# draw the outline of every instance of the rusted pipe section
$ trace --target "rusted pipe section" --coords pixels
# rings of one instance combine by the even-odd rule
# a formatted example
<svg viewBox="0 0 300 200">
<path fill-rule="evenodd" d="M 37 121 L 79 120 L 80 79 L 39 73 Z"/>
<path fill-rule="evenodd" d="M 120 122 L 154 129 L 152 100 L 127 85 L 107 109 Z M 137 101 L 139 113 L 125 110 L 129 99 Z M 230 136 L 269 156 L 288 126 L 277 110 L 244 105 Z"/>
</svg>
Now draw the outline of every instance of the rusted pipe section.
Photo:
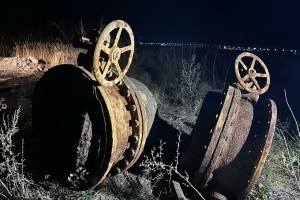
<svg viewBox="0 0 300 200">
<path fill-rule="evenodd" d="M 150 91 L 140 82 L 125 76 L 120 82 L 113 86 L 109 87 L 100 86 L 93 75 L 88 71 L 81 67 L 77 67 L 70 65 L 62 65 L 50 69 L 41 79 L 38 83 L 34 93 L 32 109 L 33 119 L 33 127 L 35 128 L 37 143 L 42 145 L 35 151 L 41 151 L 42 158 L 37 158 L 40 168 L 44 169 L 46 173 L 51 175 L 65 185 L 81 190 L 94 187 L 103 181 L 108 174 L 116 174 L 127 169 L 135 163 L 143 150 L 148 134 L 153 122 L 157 107 L 154 99 Z"/>
<path fill-rule="evenodd" d="M 207 199 L 244 199 L 249 193 L 257 181 L 270 148 L 275 129 L 277 114 L 276 104 L 271 100 L 267 100 L 254 104 L 247 100 L 243 99 L 240 90 L 229 86 L 228 90 L 224 94 L 209 93 L 205 99 L 187 149 L 184 153 L 180 160 L 180 170 L 188 172 L 191 178 L 191 182 L 201 191 L 204 193 Z"/>
<path fill-rule="evenodd" d="M 229 161 L 215 170 L 212 180 L 205 188 L 208 193 L 209 198 L 213 198 L 215 194 L 221 194 L 228 199 L 245 199 L 255 185 L 259 177 L 265 161 L 270 149 L 275 130 L 277 111 L 275 103 L 271 100 L 266 100 L 254 106 L 253 120 L 247 137 L 242 136 L 244 140 L 243 145 L 239 147 L 240 149 L 236 155 L 229 157 Z M 238 145 L 239 140 L 231 141 L 231 146 Z M 243 130 L 236 129 L 235 134 L 242 133 Z M 230 148 L 234 150 L 236 148 Z"/>
</svg>

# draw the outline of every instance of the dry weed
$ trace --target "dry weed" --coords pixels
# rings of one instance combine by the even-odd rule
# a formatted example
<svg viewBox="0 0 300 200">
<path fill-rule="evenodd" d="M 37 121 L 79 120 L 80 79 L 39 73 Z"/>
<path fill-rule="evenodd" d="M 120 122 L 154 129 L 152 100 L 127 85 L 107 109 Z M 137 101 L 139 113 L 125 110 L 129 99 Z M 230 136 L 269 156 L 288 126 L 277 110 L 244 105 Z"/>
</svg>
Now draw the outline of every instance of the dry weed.
<svg viewBox="0 0 300 200">
<path fill-rule="evenodd" d="M 15 43 L 14 52 L 14 56 L 23 57 L 25 58 L 32 57 L 36 58 L 42 62 L 45 62 L 47 65 L 52 66 L 60 64 L 76 64 L 77 62 L 77 57 L 81 50 L 79 49 L 74 48 L 71 44 L 64 44 L 59 42 L 57 43 L 34 42 L 32 42 L 26 41 L 24 42 L 17 42 Z"/>
</svg>

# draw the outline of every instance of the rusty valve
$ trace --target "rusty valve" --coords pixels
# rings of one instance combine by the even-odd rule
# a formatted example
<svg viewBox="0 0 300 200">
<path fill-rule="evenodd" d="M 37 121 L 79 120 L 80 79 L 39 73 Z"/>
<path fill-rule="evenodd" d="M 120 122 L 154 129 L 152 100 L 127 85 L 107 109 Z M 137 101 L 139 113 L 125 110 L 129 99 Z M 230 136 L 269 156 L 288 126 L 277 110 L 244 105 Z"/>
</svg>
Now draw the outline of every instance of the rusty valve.
<svg viewBox="0 0 300 200">
<path fill-rule="evenodd" d="M 66 186 L 81 190 L 94 187 L 101 183 L 108 174 L 114 175 L 127 169 L 133 165 L 141 154 L 154 119 L 157 107 L 154 99 L 147 87 L 140 82 L 136 80 L 125 76 L 122 81 L 115 85 L 110 87 L 105 87 L 99 86 L 94 76 L 82 67 L 77 67 L 70 65 L 62 65 L 50 69 L 41 79 L 38 83 L 34 92 L 32 108 L 33 122 L 33 126 L 37 134 L 36 139 L 40 145 L 36 151 L 41 153 L 41 158 L 36 158 L 38 168 L 44 169 L 45 173 L 49 174 Z M 68 76 L 67 80 L 64 76 Z"/>
<path fill-rule="evenodd" d="M 180 160 L 180 169 L 189 173 L 192 178 L 191 181 L 196 187 L 204 193 L 207 199 L 244 199 L 253 187 L 259 176 L 266 158 L 269 152 L 275 129 L 277 114 L 276 104 L 271 100 L 265 100 L 254 105 L 247 100 L 243 99 L 240 90 L 229 86 L 228 90 L 224 94 L 220 94 L 211 92 L 206 96 L 196 124 L 192 133 L 190 142 L 187 149 L 184 153 Z"/>
<path fill-rule="evenodd" d="M 134 36 L 132 31 L 129 25 L 125 22 L 121 20 L 116 20 L 107 25 L 98 38 L 94 52 L 93 59 L 93 71 L 96 79 L 101 85 L 106 86 L 112 86 L 118 82 L 124 77 L 128 70 L 130 66 L 133 57 L 134 51 Z M 129 38 L 130 42 L 125 47 L 122 43 L 121 38 L 122 32 L 125 32 Z M 113 41 L 111 35 L 114 31 L 118 31 L 117 32 Z M 118 75 L 113 78 L 110 77 L 113 72 Z M 129 56 L 125 54 L 129 52 Z M 121 58 L 124 57 L 124 60 Z"/>
<path fill-rule="evenodd" d="M 237 58 L 235 62 L 235 73 L 240 89 L 243 89 L 253 94 L 258 95 L 265 93 L 268 89 L 270 84 L 270 77 L 269 72 L 264 62 L 257 56 L 253 54 L 248 52 L 245 52 L 240 54 Z M 250 65 L 246 65 L 245 60 L 250 58 L 251 60 Z M 256 65 L 257 62 L 260 65 Z"/>
<path fill-rule="evenodd" d="M 128 24 L 121 20 L 117 20 L 110 23 L 101 33 L 99 38 L 94 38 L 97 40 L 93 53 L 93 40 L 81 37 L 80 42 L 90 51 L 88 55 L 93 54 L 93 70 L 94 74 L 89 71 L 89 62 L 83 63 L 84 68 L 71 65 L 63 65 L 54 67 L 47 72 L 37 84 L 34 94 L 32 107 L 33 123 L 36 133 L 36 138 L 41 146 L 36 147 L 36 152 L 41 152 L 42 156 L 35 159 L 38 167 L 54 177 L 63 184 L 81 190 L 94 187 L 101 183 L 108 174 L 114 175 L 127 169 L 135 163 L 142 153 L 148 135 L 153 122 L 157 107 L 156 103 L 149 89 L 139 81 L 125 76 L 132 60 L 134 48 L 134 40 L 132 31 Z M 130 38 L 130 44 L 126 46 L 121 45 L 121 34 L 125 31 Z M 121 61 L 125 62 L 125 69 L 121 69 Z M 130 53 L 124 59 L 122 54 Z M 116 38 L 112 39 L 113 32 Z"/>
</svg>

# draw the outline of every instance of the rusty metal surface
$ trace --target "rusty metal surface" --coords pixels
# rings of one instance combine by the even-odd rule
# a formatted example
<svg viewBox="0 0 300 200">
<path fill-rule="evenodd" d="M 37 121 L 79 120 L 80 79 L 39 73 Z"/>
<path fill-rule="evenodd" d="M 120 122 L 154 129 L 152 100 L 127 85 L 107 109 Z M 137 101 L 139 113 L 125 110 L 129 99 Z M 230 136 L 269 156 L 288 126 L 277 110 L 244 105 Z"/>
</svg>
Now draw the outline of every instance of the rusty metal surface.
<svg viewBox="0 0 300 200">
<path fill-rule="evenodd" d="M 76 188 L 88 188 L 93 186 L 106 175 L 110 168 L 109 161 L 114 159 L 110 151 L 112 145 L 111 125 L 108 108 L 105 103 L 103 96 L 95 83 L 97 82 L 89 77 L 84 71 L 71 65 L 62 65 L 51 69 L 46 73 L 37 84 L 34 92 L 32 104 L 33 127 L 36 133 L 35 139 L 40 146 L 35 147 L 35 154 L 41 154 L 41 157 L 32 158 L 38 168 L 42 169 L 42 173 L 50 174 L 63 184 L 70 187 L 75 187 L 69 180 L 76 184 Z M 84 121 L 88 124 L 92 123 L 92 127 L 88 128 L 84 132 Z M 121 102 L 114 102 L 114 98 L 111 98 L 114 104 L 121 104 Z M 89 138 L 90 135 L 89 131 L 92 131 L 92 139 Z M 88 174 L 80 174 L 85 170 Z M 85 118 L 87 113 L 90 118 Z M 85 157 L 88 150 L 88 158 Z M 84 166 L 81 164 L 84 160 Z M 66 80 L 66 73 L 68 77 Z"/>
<path fill-rule="evenodd" d="M 277 115 L 276 104 L 271 100 L 264 101 L 254 104 L 247 100 L 243 99 L 239 89 L 229 88 L 223 101 L 217 123 L 205 121 L 205 114 L 210 121 L 217 110 L 215 106 L 206 102 L 213 99 L 209 98 L 205 98 L 203 106 L 210 106 L 204 109 L 201 109 L 198 120 L 192 133 L 190 143 L 180 160 L 180 170 L 188 172 L 191 178 L 191 182 L 198 190 L 202 191 L 207 199 L 245 199 L 255 184 L 259 176 L 266 158 L 269 152 L 275 129 Z M 221 99 L 222 94 L 214 94 Z M 214 126 L 213 131 L 209 127 Z M 202 126 L 205 131 L 201 130 Z M 218 105 L 221 103 L 213 103 Z M 213 133 L 217 136 L 211 135 Z"/>
<path fill-rule="evenodd" d="M 115 20 L 107 25 L 100 35 L 97 41 L 94 52 L 93 57 L 93 71 L 96 78 L 99 83 L 103 86 L 113 86 L 123 78 L 127 72 L 130 66 L 133 57 L 134 51 L 134 36 L 132 31 L 129 25 L 125 22 L 121 20 Z M 123 31 L 127 32 L 128 36 L 129 36 L 130 44 L 126 46 L 121 46 L 121 42 L 120 38 Z M 120 63 L 120 59 L 123 55 L 130 51 L 130 53 L 127 57 L 125 63 Z M 111 33 L 117 29 L 116 35 L 113 41 L 112 41 Z M 112 79 L 110 79 L 111 75 L 115 70 L 117 75 Z"/>
<path fill-rule="evenodd" d="M 124 150 L 124 153 L 116 163 L 110 173 L 113 175 L 120 173 L 122 171 L 126 170 L 134 159 L 134 158 L 137 154 L 139 148 L 142 144 L 142 140 L 141 139 L 144 131 L 143 114 L 141 111 L 141 107 L 139 102 L 132 87 L 134 87 L 133 86 L 129 84 L 127 78 L 124 78 L 122 81 L 117 84 L 118 90 L 119 90 L 119 94 L 123 97 L 126 103 L 126 106 L 131 116 L 131 119 L 129 123 L 131 130 L 130 134 L 126 140 L 127 144 L 128 144 L 126 148 L 125 147 L 126 153 Z"/>
<path fill-rule="evenodd" d="M 93 75 L 84 68 L 69 65 L 54 67 L 46 73 L 39 83 L 35 92 L 33 105 L 34 125 L 39 135 L 43 147 L 44 155 L 50 164 L 47 168 L 48 172 L 56 177 L 64 184 L 69 185 L 65 180 L 71 181 L 71 186 L 81 190 L 95 187 L 102 182 L 109 173 L 113 175 L 125 170 L 134 164 L 142 152 L 151 126 L 153 122 L 156 111 L 156 104 L 150 91 L 141 83 L 136 80 L 132 81 L 130 78 L 126 77 L 117 84 L 110 87 L 106 87 L 100 86 Z M 60 116 L 57 120 L 50 120 L 49 117 Z M 66 82 L 64 74 L 71 75 Z M 51 151 L 55 145 L 55 152 Z M 147 108 L 147 106 L 152 106 L 152 108 Z M 41 118 L 47 118 L 46 121 Z"/>
<path fill-rule="evenodd" d="M 275 131 L 276 124 L 277 118 L 277 108 L 275 102 L 272 100 L 267 100 L 259 104 L 256 109 L 259 113 L 259 117 L 263 116 L 267 118 L 261 118 L 257 119 L 256 124 L 257 127 L 255 131 L 258 131 L 255 133 L 259 134 L 259 139 L 256 134 L 254 137 L 257 140 L 253 143 L 258 147 L 255 152 L 257 156 L 252 166 L 253 166 L 251 176 L 249 180 L 246 182 L 248 182 L 248 186 L 247 187 L 243 193 L 242 198 L 247 196 L 250 192 L 252 188 L 253 188 L 259 177 L 264 164 L 267 157 L 269 153 L 274 135 Z"/>
<path fill-rule="evenodd" d="M 87 54 L 80 54 L 77 62 L 85 67 L 65 66 L 57 66 L 47 72 L 41 82 L 34 101 L 33 112 L 35 116 L 35 124 L 42 140 L 46 144 L 47 140 L 51 138 L 51 142 L 43 147 L 45 157 L 51 157 L 48 168 L 49 174 L 53 174 L 65 184 L 78 189 L 94 188 L 103 181 L 108 174 L 115 175 L 131 167 L 141 155 L 156 113 L 157 106 L 152 94 L 145 85 L 138 81 L 125 76 L 130 66 L 134 51 L 134 37 L 130 26 L 122 20 L 116 20 L 107 25 L 103 31 L 94 32 L 90 38 L 81 37 L 74 41 L 74 46 L 88 49 Z M 68 112 L 64 113 L 67 125 L 61 122 L 54 121 L 54 127 L 61 129 L 51 136 L 51 132 L 55 132 L 51 126 L 51 122 L 42 122 L 41 116 L 47 116 L 48 112 L 51 116 L 62 115 L 61 110 L 67 108 Z M 50 95 L 63 99 L 69 101 L 56 102 L 45 110 L 42 101 L 51 104 L 46 90 L 51 88 Z M 68 143 L 66 147 L 60 144 L 53 154 L 50 143 L 57 145 L 56 137 L 60 138 L 60 134 L 63 139 L 61 143 Z M 68 74 L 69 78 L 65 80 L 64 74 Z M 76 129 L 72 128 L 73 119 L 75 124 Z M 130 41 L 126 45 L 126 36 Z M 66 141 L 68 137 L 72 138 L 70 142 Z M 50 130 L 43 130 L 46 126 Z M 93 63 L 90 62 L 93 54 Z M 56 82 L 51 86 L 50 82 Z M 63 161 L 63 157 L 69 158 Z M 59 93 L 55 94 L 56 89 Z M 63 154 L 59 155 L 60 150 Z M 57 104 L 60 109 L 56 108 Z"/>
<path fill-rule="evenodd" d="M 219 167 L 226 165 L 231 162 L 233 161 L 233 160 L 237 155 L 240 151 L 246 140 L 249 134 L 254 115 L 253 107 L 251 103 L 249 101 L 241 99 L 241 96 L 239 96 L 239 102 L 237 102 L 239 108 L 238 111 L 237 115 L 234 121 L 233 120 L 231 126 L 234 130 L 229 134 L 227 134 L 228 138 L 227 142 L 223 144 L 223 154 L 220 159 L 219 164 L 218 162 Z"/>
<path fill-rule="evenodd" d="M 202 180 L 204 173 L 207 169 L 217 145 L 218 142 L 221 135 L 221 132 L 229 111 L 233 97 L 234 91 L 234 87 L 229 87 L 227 92 L 220 94 L 215 94 L 209 95 L 205 99 L 194 129 L 191 136 L 192 138 L 187 150 L 180 159 L 180 164 L 179 168 L 183 169 L 190 174 L 196 174 L 194 179 Z"/>
<path fill-rule="evenodd" d="M 134 79 L 125 76 L 116 86 L 118 87 L 120 95 L 125 99 L 126 103 L 126 107 L 130 113 L 131 117 L 130 125 L 132 129 L 132 132 L 128 140 L 128 145 L 126 150 L 120 160 L 115 164 L 110 173 L 114 175 L 130 168 L 137 160 L 140 156 L 144 148 L 145 143 L 154 119 L 157 107 L 156 103 L 151 93 L 147 87 L 140 82 Z"/>
<path fill-rule="evenodd" d="M 232 148 L 236 148 L 241 141 L 239 140 L 234 141 L 234 145 L 229 143 L 234 135 L 236 138 L 236 134 L 234 132 L 236 127 L 235 127 L 237 120 L 241 120 L 239 116 L 241 96 L 240 90 L 234 89 L 233 97 L 229 107 L 227 116 L 223 119 L 223 125 L 221 129 L 221 134 L 218 141 L 216 141 L 217 144 L 210 161 L 205 171 L 199 171 L 197 176 L 192 179 L 192 182 L 200 188 L 203 188 L 210 180 L 213 175 L 213 171 L 218 168 L 222 166 L 224 161 L 229 162 L 232 158 L 228 157 L 228 151 Z M 203 167 L 201 165 L 200 169 Z"/>
<path fill-rule="evenodd" d="M 266 158 L 269 152 L 275 129 L 277 114 L 276 104 L 271 100 L 267 100 L 254 106 L 254 112 L 253 121 L 250 126 L 250 130 L 244 133 L 241 129 L 241 140 L 237 140 L 230 145 L 237 144 L 237 141 L 241 141 L 242 145 L 236 150 L 236 155 L 233 157 L 234 159 L 218 169 L 214 171 L 214 176 L 208 186 L 204 189 L 207 193 L 209 200 L 215 192 L 221 194 L 228 199 L 245 199 L 257 181 L 263 167 Z M 247 109 L 244 109 L 244 113 L 246 113 Z"/>
<path fill-rule="evenodd" d="M 240 54 L 237 58 L 235 62 L 235 74 L 238 81 L 238 83 L 241 89 L 244 89 L 249 92 L 253 94 L 259 95 L 265 93 L 268 89 L 270 85 L 270 75 L 268 70 L 264 62 L 257 56 L 253 54 L 248 52 L 245 52 Z M 250 66 L 245 63 L 245 58 L 251 58 L 252 60 Z M 258 61 L 259 65 L 255 65 Z"/>
<path fill-rule="evenodd" d="M 249 157 L 245 156 L 242 158 L 243 160 L 237 160 L 237 158 L 240 154 L 249 136 L 252 123 L 254 116 L 253 107 L 251 103 L 245 100 L 240 99 L 240 110 L 237 117 L 237 120 L 232 123 L 235 128 L 224 147 L 224 153 L 220 155 L 218 166 L 214 169 L 213 174 L 210 181 L 202 189 L 207 192 L 206 196 L 210 199 L 213 194 L 217 193 L 229 199 L 236 199 L 237 194 L 243 192 L 239 188 L 240 184 L 241 185 L 247 184 L 243 178 L 244 175 L 232 173 L 236 169 L 243 171 L 244 165 L 244 161 L 249 159 Z"/>
<path fill-rule="evenodd" d="M 140 143 L 136 150 L 136 154 L 133 158 L 129 165 L 126 169 L 129 169 L 138 159 L 142 153 L 144 149 L 145 144 L 154 120 L 157 109 L 157 105 L 152 94 L 146 86 L 140 82 L 135 79 L 129 78 L 125 77 L 127 78 L 124 78 L 124 82 L 129 86 L 130 85 L 133 92 L 138 100 L 139 107 L 141 111 L 142 123 L 142 131 L 140 134 L 140 139 L 138 139 L 142 142 Z"/>
<path fill-rule="evenodd" d="M 147 131 L 149 132 L 153 123 L 154 119 L 154 116 L 157 110 L 157 104 L 153 95 L 150 91 L 144 84 L 137 80 L 133 78 L 129 78 L 130 81 L 134 83 L 132 84 L 136 87 L 136 91 L 135 92 L 138 96 L 139 102 L 143 104 L 142 108 L 146 109 L 143 111 L 146 113 L 147 119 Z"/>
<path fill-rule="evenodd" d="M 127 148 L 128 144 L 128 139 L 132 132 L 132 128 L 130 125 L 130 120 L 132 120 L 132 117 L 127 109 L 124 101 L 121 97 L 117 86 L 109 87 L 104 87 L 98 86 L 97 89 L 99 90 L 104 101 L 104 105 L 107 109 L 109 114 L 106 118 L 110 122 L 111 132 L 107 132 L 108 140 L 111 148 L 107 150 L 108 154 L 109 162 L 107 167 L 99 166 L 99 170 L 93 173 L 99 176 L 98 181 L 94 186 L 94 187 L 101 183 L 114 165 L 118 162 L 124 153 Z M 93 80 L 95 80 L 94 76 L 83 68 L 80 69 Z"/>
</svg>

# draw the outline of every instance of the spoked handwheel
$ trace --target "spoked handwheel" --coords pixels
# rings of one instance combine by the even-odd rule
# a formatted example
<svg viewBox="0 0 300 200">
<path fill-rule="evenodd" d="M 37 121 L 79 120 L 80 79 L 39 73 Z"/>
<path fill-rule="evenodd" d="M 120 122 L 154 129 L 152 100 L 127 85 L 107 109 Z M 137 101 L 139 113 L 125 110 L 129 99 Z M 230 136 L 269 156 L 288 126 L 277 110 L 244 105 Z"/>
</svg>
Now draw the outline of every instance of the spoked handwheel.
<svg viewBox="0 0 300 200">
<path fill-rule="evenodd" d="M 132 61 L 134 50 L 134 38 L 132 30 L 129 25 L 125 22 L 121 20 L 117 20 L 108 24 L 105 28 L 101 33 L 96 45 L 93 58 L 93 70 L 95 77 L 99 83 L 103 86 L 110 86 L 114 85 L 120 81 L 124 77 L 128 70 Z M 122 33 L 129 35 L 129 44 L 124 45 L 120 40 Z M 114 40 L 113 38 L 112 32 L 116 32 Z"/>
<path fill-rule="evenodd" d="M 235 74 L 239 84 L 241 88 L 253 94 L 259 95 L 264 93 L 268 90 L 270 83 L 270 75 L 268 70 L 264 62 L 257 56 L 253 54 L 248 52 L 245 52 L 240 54 L 237 58 L 235 62 Z M 246 59 L 250 60 L 252 59 L 250 67 L 248 63 L 245 63 Z"/>
</svg>

